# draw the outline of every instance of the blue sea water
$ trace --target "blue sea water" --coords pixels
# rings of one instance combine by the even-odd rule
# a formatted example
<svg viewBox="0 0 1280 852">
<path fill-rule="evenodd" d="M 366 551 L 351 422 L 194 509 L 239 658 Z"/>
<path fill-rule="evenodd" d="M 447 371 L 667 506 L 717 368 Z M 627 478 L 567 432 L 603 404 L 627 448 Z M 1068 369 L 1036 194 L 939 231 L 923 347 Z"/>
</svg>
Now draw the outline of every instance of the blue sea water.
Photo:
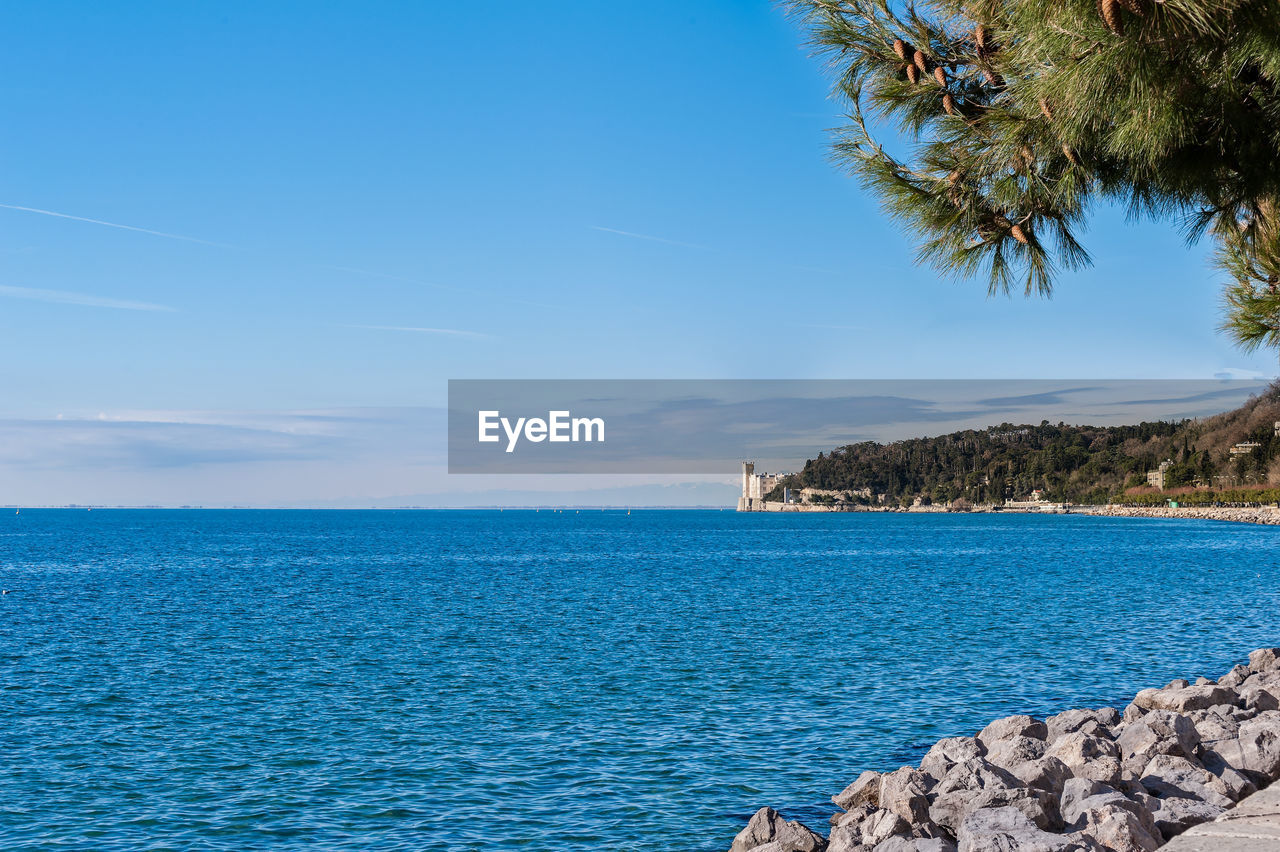
<svg viewBox="0 0 1280 852">
<path fill-rule="evenodd" d="M 170 849 L 723 850 L 753 810 L 767 803 L 823 829 L 830 797 L 863 770 L 912 763 L 938 737 L 971 733 L 998 715 L 1124 703 L 1137 689 L 1179 676 L 1220 675 L 1256 646 L 1280 644 L 1280 528 L 1202 522 L 1007 515 L 742 514 L 710 511 L 414 512 L 28 510 L 0 522 L 0 660 L 0 848 Z"/>
</svg>

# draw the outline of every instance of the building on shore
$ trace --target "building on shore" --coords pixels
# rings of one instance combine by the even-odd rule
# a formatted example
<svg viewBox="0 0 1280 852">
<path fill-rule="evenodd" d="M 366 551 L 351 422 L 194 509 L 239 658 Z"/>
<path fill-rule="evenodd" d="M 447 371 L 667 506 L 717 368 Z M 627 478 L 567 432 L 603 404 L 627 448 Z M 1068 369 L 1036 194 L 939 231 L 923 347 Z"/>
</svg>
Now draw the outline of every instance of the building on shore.
<svg viewBox="0 0 1280 852">
<path fill-rule="evenodd" d="M 1164 490 L 1166 479 L 1166 473 L 1168 469 L 1172 464 L 1172 460 L 1165 460 L 1160 463 L 1158 469 L 1147 472 L 1146 476 L 1148 485 L 1156 488 L 1160 490 Z"/>
<path fill-rule="evenodd" d="M 763 511 L 765 498 L 788 474 L 784 473 L 766 474 L 755 474 L 755 462 L 747 462 L 742 463 L 742 489 L 738 504 L 737 511 Z M 789 504 L 790 500 L 789 488 L 782 501 Z"/>
</svg>

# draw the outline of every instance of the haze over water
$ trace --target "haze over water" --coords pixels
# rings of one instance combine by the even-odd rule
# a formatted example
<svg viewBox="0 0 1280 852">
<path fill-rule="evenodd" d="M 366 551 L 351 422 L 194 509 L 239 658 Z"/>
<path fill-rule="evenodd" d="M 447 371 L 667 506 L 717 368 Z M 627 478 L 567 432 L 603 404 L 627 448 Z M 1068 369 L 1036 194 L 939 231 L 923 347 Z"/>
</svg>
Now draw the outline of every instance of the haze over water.
<svg viewBox="0 0 1280 852">
<path fill-rule="evenodd" d="M 912 763 L 938 737 L 973 733 L 997 715 L 1124 703 L 1139 689 L 1182 676 L 1219 676 L 1255 647 L 1277 644 L 1277 528 L 1204 522 L 1017 515 L 742 514 L 708 511 L 379 512 L 31 510 L 0 522 L 0 710 L 0 848 L 303 849 L 724 850 L 753 809 L 768 803 L 823 830 L 831 796 L 862 771 Z"/>
</svg>

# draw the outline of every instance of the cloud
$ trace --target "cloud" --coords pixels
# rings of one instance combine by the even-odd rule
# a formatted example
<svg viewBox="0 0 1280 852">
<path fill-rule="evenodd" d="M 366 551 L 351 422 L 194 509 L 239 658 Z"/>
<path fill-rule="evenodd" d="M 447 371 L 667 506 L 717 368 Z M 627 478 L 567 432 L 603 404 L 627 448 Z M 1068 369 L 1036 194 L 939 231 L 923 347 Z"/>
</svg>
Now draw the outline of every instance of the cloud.
<svg viewBox="0 0 1280 852">
<path fill-rule="evenodd" d="M 151 303 L 123 300 L 65 291 L 0 285 L 0 296 L 53 303 L 138 311 L 161 312 L 175 312 L 176 308 Z"/>
<path fill-rule="evenodd" d="M 632 232 L 601 226 L 589 226 L 594 230 L 628 237 L 632 238 L 697 249 L 707 249 L 707 246 L 678 241 L 660 237 Z"/>
<path fill-rule="evenodd" d="M 16 205 L 0 203 L 0 208 L 31 213 L 93 224 L 170 239 L 226 248 L 232 248 L 228 245 L 188 236 L 175 234 L 134 226 L 79 216 L 53 211 Z"/>
<path fill-rule="evenodd" d="M 451 336 L 476 339 L 492 339 L 492 335 L 474 331 L 444 328 L 396 326 L 372 325 L 348 325 L 349 328 L 383 331 L 404 332 L 446 336 Z"/>
</svg>

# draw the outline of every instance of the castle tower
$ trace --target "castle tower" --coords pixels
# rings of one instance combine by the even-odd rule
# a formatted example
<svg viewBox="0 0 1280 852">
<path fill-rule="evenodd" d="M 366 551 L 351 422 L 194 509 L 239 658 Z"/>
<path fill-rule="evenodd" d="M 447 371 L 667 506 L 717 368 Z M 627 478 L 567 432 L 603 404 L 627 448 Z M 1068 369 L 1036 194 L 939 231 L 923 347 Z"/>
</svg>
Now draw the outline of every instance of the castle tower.
<svg viewBox="0 0 1280 852">
<path fill-rule="evenodd" d="M 737 509 L 739 511 L 751 511 L 752 507 L 751 503 L 752 489 L 752 485 L 755 478 L 754 473 L 754 463 L 744 461 L 742 464 L 743 471 L 742 476 L 742 488 Z"/>
</svg>

